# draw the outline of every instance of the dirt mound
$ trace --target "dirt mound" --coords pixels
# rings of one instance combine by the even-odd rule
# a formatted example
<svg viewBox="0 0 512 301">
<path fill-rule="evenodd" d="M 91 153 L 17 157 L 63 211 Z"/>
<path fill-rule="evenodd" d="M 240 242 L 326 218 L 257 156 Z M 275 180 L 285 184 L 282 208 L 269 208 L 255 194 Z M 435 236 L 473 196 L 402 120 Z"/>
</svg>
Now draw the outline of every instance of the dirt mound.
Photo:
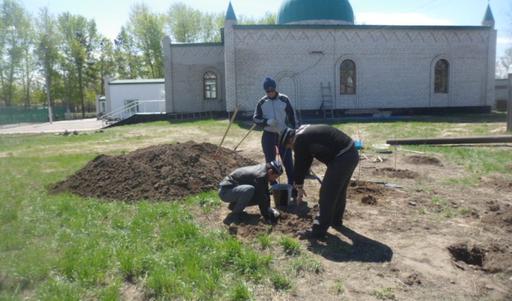
<svg viewBox="0 0 512 301">
<path fill-rule="evenodd" d="M 487 272 L 492 273 L 506 272 L 508 273 L 512 272 L 512 251 L 508 245 L 504 245 L 492 244 L 488 246 L 477 245 L 466 242 L 454 244 L 448 247 L 448 250 L 452 256 L 453 260 L 457 263 L 457 266 L 464 269 L 466 267 L 460 264 L 461 262 L 468 265 L 479 268 Z"/>
<path fill-rule="evenodd" d="M 373 171 L 373 175 L 378 176 L 382 176 L 390 178 L 409 179 L 414 179 L 420 176 L 417 172 L 416 172 L 408 170 L 395 169 L 391 168 L 383 168 L 381 169 L 377 169 Z"/>
<path fill-rule="evenodd" d="M 413 156 L 409 156 L 405 158 L 406 163 L 415 164 L 428 165 L 443 166 L 442 162 L 437 158 L 428 156 L 414 155 Z"/>
<path fill-rule="evenodd" d="M 281 212 L 281 216 L 277 223 L 273 225 L 268 224 L 260 217 L 258 213 L 244 215 L 240 221 L 229 225 L 229 232 L 233 235 L 243 238 L 253 238 L 261 234 L 274 232 L 292 235 L 294 235 L 301 231 L 310 229 L 313 223 L 314 218 L 318 213 L 319 209 L 317 204 L 313 208 L 303 207 L 290 209 L 286 212 Z"/>
<path fill-rule="evenodd" d="M 224 176 L 228 174 L 234 169 L 243 166 L 257 163 L 241 156 L 228 149 L 221 148 L 216 156 L 217 146 L 209 143 L 197 144 L 193 142 L 154 146 L 138 150 L 125 155 L 115 156 L 100 155 L 91 161 L 79 171 L 64 181 L 56 184 L 50 189 L 54 192 L 68 191 L 86 197 L 95 197 L 104 199 L 128 201 L 149 200 L 173 200 L 215 189 Z"/>
</svg>

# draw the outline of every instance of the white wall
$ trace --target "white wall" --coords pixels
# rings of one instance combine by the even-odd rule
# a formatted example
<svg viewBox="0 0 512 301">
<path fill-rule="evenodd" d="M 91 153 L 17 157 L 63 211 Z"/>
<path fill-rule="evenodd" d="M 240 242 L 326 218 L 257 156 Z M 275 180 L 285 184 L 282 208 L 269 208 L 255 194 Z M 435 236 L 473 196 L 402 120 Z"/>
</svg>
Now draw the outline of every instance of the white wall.
<svg viewBox="0 0 512 301">
<path fill-rule="evenodd" d="M 151 83 L 137 84 L 108 84 L 109 93 L 106 94 L 111 98 L 107 99 L 110 103 L 111 112 L 118 110 L 124 106 L 126 100 L 165 100 L 165 87 L 164 83 Z M 156 105 L 148 105 L 139 107 L 141 112 L 159 112 L 161 109 L 159 105 L 155 104 Z"/>
<path fill-rule="evenodd" d="M 236 95 L 234 102 L 228 101 L 227 110 L 232 111 L 238 101 L 242 110 L 252 111 L 258 99 L 263 96 L 262 81 L 265 76 L 272 76 L 284 84 L 280 92 L 295 96 L 292 100 L 298 110 L 320 109 L 321 101 L 320 82 L 331 82 L 336 108 L 358 108 L 362 109 L 385 108 L 480 106 L 492 105 L 494 94 L 494 79 L 489 83 L 489 78 L 494 75 L 494 64 L 488 63 L 495 54 L 495 32 L 492 28 L 476 27 L 362 27 L 353 26 L 343 27 L 309 28 L 305 26 L 288 27 L 248 27 L 236 26 L 233 33 L 235 41 Z M 340 95 L 339 66 L 344 59 L 353 59 L 357 66 L 357 95 Z M 433 67 L 436 61 L 443 58 L 450 62 L 450 77 L 449 94 L 434 94 Z"/>
</svg>

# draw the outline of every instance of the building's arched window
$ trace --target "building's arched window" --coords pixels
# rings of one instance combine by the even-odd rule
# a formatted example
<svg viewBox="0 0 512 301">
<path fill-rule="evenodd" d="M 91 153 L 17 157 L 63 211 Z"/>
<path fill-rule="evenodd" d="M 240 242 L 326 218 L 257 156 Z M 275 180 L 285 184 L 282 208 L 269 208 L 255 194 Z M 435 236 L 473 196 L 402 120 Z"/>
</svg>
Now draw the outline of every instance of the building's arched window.
<svg viewBox="0 0 512 301">
<path fill-rule="evenodd" d="M 341 65 L 340 68 L 341 94 L 344 95 L 349 95 L 356 94 L 356 66 L 353 60 L 344 60 Z"/>
<path fill-rule="evenodd" d="M 204 89 L 204 98 L 207 100 L 216 100 L 217 98 L 218 91 L 217 86 L 217 76 L 214 72 L 210 72 L 210 71 L 205 73 L 203 77 Z"/>
<path fill-rule="evenodd" d="M 437 61 L 435 65 L 435 80 L 434 78 L 435 93 L 448 93 L 449 87 L 449 63 L 446 59 L 442 59 L 438 61 Z"/>
</svg>

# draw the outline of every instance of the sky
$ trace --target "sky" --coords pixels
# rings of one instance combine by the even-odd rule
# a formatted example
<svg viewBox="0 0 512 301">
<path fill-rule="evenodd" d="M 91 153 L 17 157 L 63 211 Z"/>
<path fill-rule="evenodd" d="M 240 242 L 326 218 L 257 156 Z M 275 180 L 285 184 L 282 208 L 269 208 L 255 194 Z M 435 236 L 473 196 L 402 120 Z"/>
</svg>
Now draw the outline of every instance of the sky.
<svg viewBox="0 0 512 301">
<path fill-rule="evenodd" d="M 489 0 L 351 0 L 357 24 L 400 25 L 480 25 L 487 7 Z M 134 4 L 144 2 L 155 12 L 167 13 L 171 5 L 178 2 L 182 2 L 202 11 L 207 12 L 225 12 L 230 0 L 104 0 L 72 1 L 68 0 L 20 0 L 31 13 L 35 15 L 41 7 L 48 7 L 51 13 L 56 15 L 67 11 L 74 14 L 79 14 L 95 20 L 100 32 L 111 39 L 115 38 L 121 27 L 127 23 L 130 9 Z M 502 57 L 506 48 L 512 48 L 512 0 L 490 0 L 491 7 L 496 21 L 496 27 L 498 33 L 497 58 Z M 261 17 L 267 12 L 277 12 L 283 0 L 231 0 L 236 14 L 248 17 Z"/>
</svg>

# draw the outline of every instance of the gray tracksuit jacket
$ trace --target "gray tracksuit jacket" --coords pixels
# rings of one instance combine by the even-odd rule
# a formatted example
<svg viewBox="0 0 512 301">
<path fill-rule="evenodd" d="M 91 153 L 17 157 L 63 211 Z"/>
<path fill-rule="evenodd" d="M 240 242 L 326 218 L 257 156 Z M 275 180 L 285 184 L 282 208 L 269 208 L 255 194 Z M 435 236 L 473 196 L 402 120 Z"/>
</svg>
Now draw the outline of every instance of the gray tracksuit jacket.
<svg viewBox="0 0 512 301">
<path fill-rule="evenodd" d="M 253 118 L 254 123 L 264 128 L 265 131 L 280 134 L 280 131 L 286 127 L 296 128 L 296 121 L 294 109 L 293 109 L 287 96 L 278 92 L 278 96 L 274 99 L 271 99 L 267 96 L 260 99 L 256 107 Z M 267 121 L 271 119 L 276 120 L 278 126 L 274 127 L 267 125 Z"/>
</svg>

